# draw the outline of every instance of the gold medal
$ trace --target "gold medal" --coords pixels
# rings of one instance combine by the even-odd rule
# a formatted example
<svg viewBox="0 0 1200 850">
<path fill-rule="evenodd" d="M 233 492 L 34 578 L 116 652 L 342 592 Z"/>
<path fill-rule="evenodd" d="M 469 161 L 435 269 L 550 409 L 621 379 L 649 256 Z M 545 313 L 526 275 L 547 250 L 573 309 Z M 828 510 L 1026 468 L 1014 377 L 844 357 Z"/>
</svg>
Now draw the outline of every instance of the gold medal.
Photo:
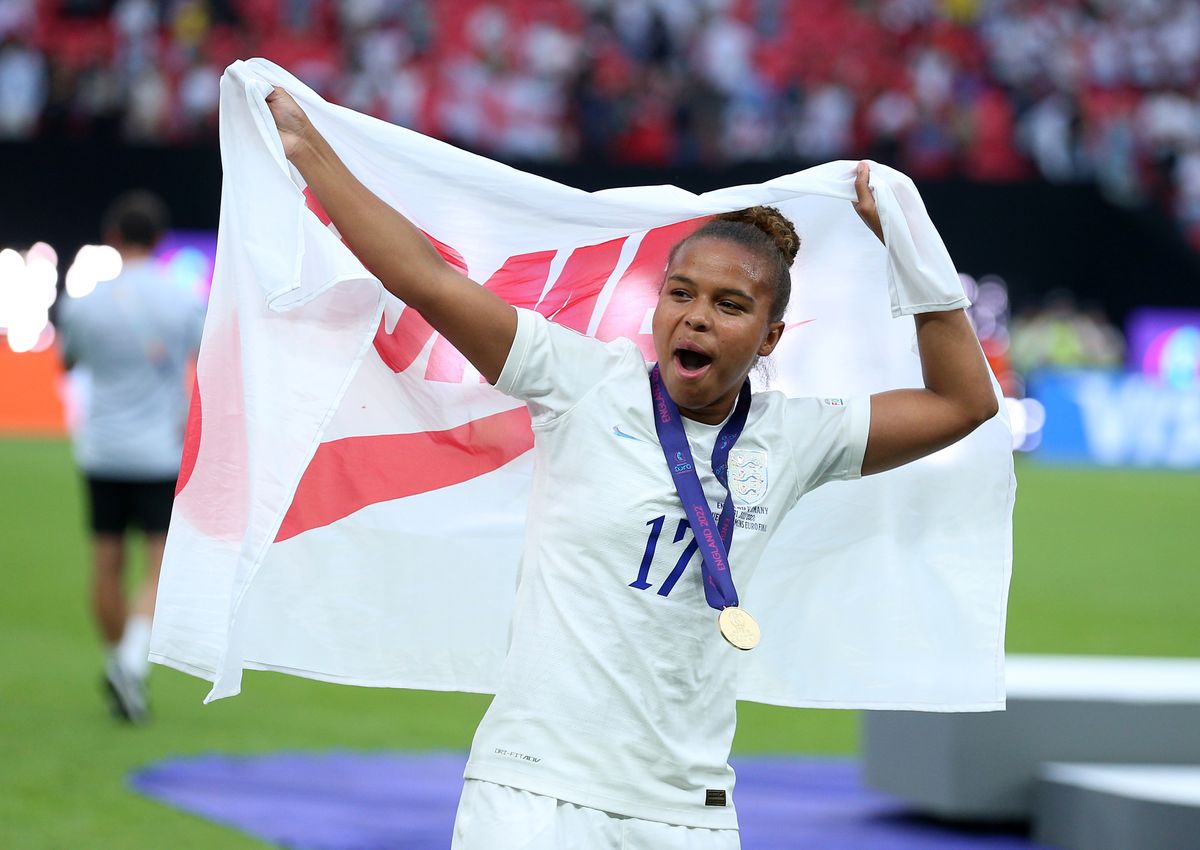
<svg viewBox="0 0 1200 850">
<path fill-rule="evenodd" d="M 750 650 L 757 646 L 761 637 L 761 632 L 757 623 L 752 616 L 739 607 L 727 607 L 720 612 L 718 620 L 719 629 L 722 636 L 734 647 L 740 650 Z"/>
</svg>

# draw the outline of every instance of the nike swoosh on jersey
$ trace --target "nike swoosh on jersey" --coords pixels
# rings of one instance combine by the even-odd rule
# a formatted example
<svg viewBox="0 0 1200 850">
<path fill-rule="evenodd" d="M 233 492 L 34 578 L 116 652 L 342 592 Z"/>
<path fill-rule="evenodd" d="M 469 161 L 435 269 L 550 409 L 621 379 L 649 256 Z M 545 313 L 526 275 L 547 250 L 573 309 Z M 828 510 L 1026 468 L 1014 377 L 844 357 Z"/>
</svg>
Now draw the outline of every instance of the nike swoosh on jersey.
<svg viewBox="0 0 1200 850">
<path fill-rule="evenodd" d="M 619 425 L 612 425 L 612 434 L 617 437 L 636 441 L 646 443 L 649 442 L 642 439 L 624 432 L 620 429 Z"/>
</svg>

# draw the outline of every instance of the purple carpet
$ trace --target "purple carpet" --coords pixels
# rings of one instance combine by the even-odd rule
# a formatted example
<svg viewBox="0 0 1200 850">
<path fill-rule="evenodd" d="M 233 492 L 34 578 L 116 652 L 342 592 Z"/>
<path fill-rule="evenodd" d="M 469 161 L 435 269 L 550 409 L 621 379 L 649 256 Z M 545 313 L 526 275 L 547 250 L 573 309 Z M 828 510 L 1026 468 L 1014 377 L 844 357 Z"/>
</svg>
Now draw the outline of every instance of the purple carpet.
<svg viewBox="0 0 1200 850">
<path fill-rule="evenodd" d="M 297 850 L 447 850 L 466 759 L 462 754 L 340 753 L 245 756 L 210 755 L 166 760 L 133 773 L 130 782 L 137 791 L 172 806 L 243 831 L 268 842 Z M 737 801 L 744 850 L 1037 850 L 1022 833 L 980 829 L 962 829 L 906 815 L 899 802 L 861 787 L 853 760 L 740 757 L 733 762 L 737 772 Z"/>
</svg>

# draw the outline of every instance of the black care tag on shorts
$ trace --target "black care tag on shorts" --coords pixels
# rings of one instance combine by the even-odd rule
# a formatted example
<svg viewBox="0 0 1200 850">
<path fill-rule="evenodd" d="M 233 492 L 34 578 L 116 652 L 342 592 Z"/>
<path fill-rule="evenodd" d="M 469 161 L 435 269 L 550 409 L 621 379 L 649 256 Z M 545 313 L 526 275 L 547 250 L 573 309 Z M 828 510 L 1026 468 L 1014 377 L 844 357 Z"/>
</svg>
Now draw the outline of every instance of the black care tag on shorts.
<svg viewBox="0 0 1200 850">
<path fill-rule="evenodd" d="M 717 806 L 722 807 L 726 806 L 726 790 L 718 790 L 708 789 L 706 792 L 705 806 Z"/>
</svg>

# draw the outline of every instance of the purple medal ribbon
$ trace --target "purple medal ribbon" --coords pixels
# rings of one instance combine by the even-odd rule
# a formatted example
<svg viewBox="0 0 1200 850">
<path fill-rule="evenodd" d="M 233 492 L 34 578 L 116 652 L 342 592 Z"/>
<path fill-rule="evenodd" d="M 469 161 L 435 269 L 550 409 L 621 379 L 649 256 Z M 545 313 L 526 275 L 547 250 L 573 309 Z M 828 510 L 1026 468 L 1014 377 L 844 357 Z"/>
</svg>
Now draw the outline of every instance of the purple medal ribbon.
<svg viewBox="0 0 1200 850">
<path fill-rule="evenodd" d="M 711 459 L 713 473 L 727 493 L 718 521 L 714 524 L 713 517 L 695 468 L 689 444 L 677 406 L 665 389 L 657 363 L 649 375 L 654 406 L 655 426 L 663 453 L 703 559 L 701 567 L 706 600 L 716 610 L 738 606 L 738 600 L 729 565 L 728 552 L 732 541 L 735 511 L 727 480 L 727 462 L 729 453 L 745 426 L 750 406 L 751 392 L 748 379 L 743 385 L 733 414 L 719 432 Z"/>
</svg>

